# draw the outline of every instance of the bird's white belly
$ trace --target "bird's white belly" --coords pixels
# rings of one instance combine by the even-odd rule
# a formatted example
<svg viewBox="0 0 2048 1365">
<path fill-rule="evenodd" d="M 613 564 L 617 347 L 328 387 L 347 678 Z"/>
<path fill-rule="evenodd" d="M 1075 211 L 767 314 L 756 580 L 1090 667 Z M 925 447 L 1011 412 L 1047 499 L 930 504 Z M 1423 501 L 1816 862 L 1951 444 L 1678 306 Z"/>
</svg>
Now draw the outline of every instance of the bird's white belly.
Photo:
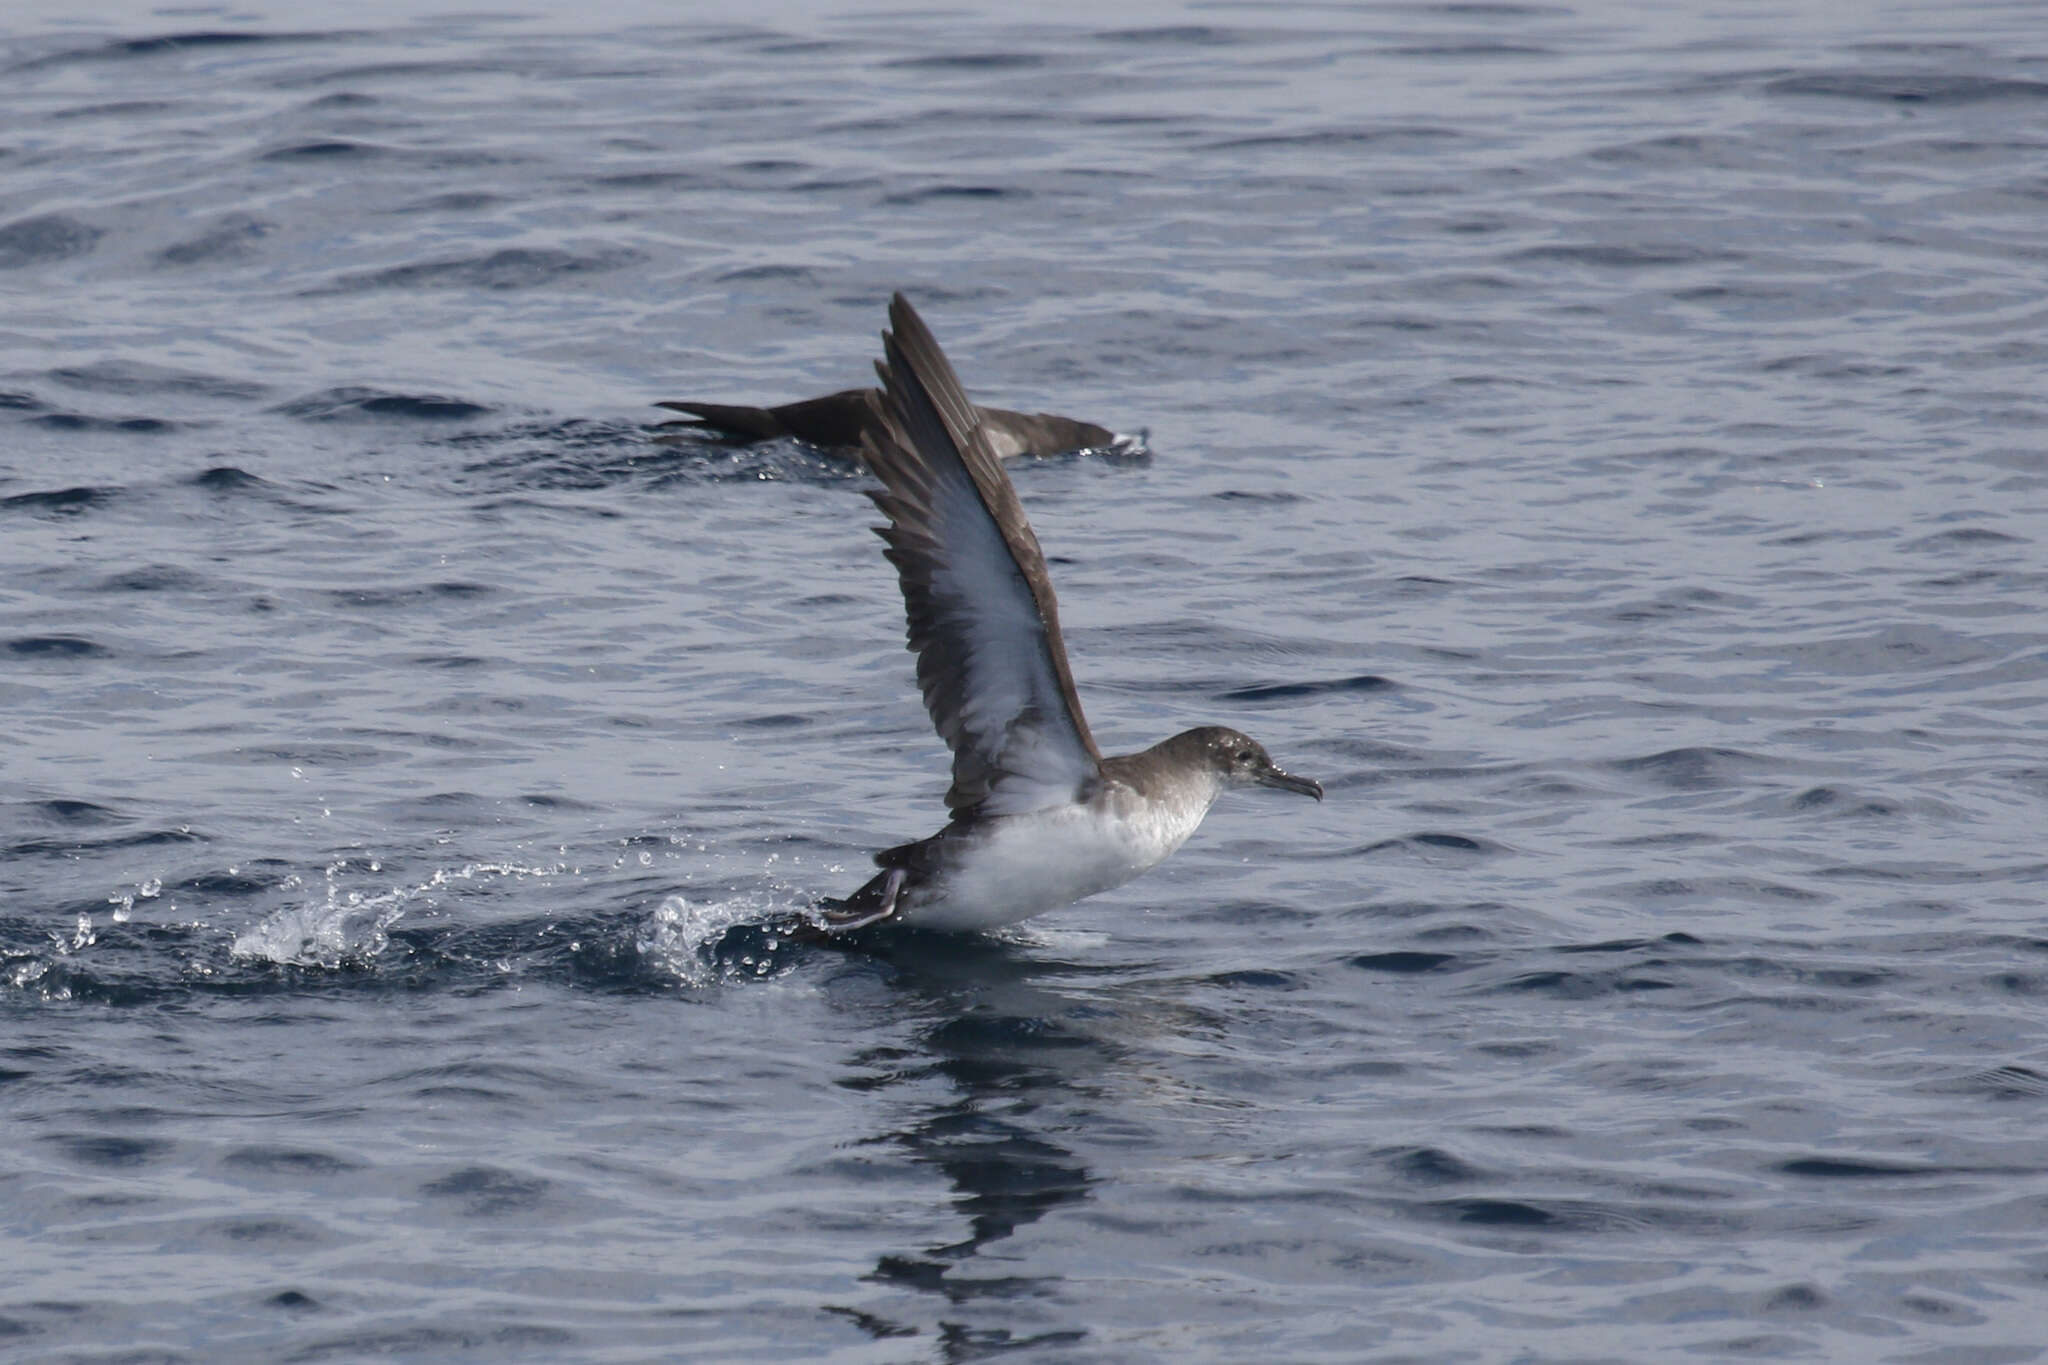
<svg viewBox="0 0 2048 1365">
<path fill-rule="evenodd" d="M 947 855 L 943 872 L 925 885 L 906 893 L 903 915 L 907 923 L 953 931 L 983 930 L 1013 923 L 1125 883 L 1165 858 L 1196 829 L 1207 807 L 1184 812 L 1132 812 L 1124 802 L 1059 807 L 994 820 Z"/>
</svg>

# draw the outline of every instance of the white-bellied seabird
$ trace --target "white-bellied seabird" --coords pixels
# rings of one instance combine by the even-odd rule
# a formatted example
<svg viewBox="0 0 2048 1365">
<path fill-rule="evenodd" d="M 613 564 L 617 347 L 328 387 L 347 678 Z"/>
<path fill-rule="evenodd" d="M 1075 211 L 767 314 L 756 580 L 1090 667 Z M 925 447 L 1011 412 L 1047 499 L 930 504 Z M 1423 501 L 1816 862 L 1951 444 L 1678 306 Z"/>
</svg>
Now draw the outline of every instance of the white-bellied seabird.
<svg viewBox="0 0 2048 1365">
<path fill-rule="evenodd" d="M 659 424 L 661 430 L 688 432 L 714 431 L 743 441 L 792 437 L 829 452 L 857 453 L 873 400 L 879 396 L 873 389 L 853 389 L 773 407 L 756 407 L 667 400 L 656 405 L 688 414 L 695 420 L 678 420 Z M 1027 414 L 993 407 L 976 407 L 976 411 L 992 450 L 999 458 L 1043 457 L 1085 450 L 1141 450 L 1144 436 L 1121 436 L 1095 424 L 1047 413 Z"/>
<path fill-rule="evenodd" d="M 884 487 L 868 493 L 890 522 L 877 530 L 898 570 L 922 694 L 937 731 L 953 751 L 953 781 L 945 799 L 952 819 L 938 834 L 876 854 L 881 872 L 848 898 L 821 906 L 823 927 L 842 932 L 887 921 L 946 930 L 980 930 L 1012 923 L 1120 885 L 1160 862 L 1188 838 L 1226 787 L 1256 784 L 1322 797 L 1320 784 L 1282 771 L 1258 743 L 1233 729 L 1213 725 L 1185 731 L 1138 753 L 1104 758 L 1091 736 L 1072 680 L 1044 557 L 986 427 L 929 330 L 900 293 L 892 299 L 881 380 L 863 435 L 864 460 Z"/>
</svg>

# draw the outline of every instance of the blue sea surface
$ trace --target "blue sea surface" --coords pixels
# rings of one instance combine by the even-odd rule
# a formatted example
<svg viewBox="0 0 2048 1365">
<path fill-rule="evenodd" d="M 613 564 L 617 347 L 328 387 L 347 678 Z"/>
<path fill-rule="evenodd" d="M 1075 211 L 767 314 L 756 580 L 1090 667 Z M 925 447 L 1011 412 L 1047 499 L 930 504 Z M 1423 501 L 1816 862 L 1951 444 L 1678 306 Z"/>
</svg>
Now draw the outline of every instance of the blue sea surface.
<svg viewBox="0 0 2048 1365">
<path fill-rule="evenodd" d="M 2048 35 L 2038 5 L 1239 4 L 676 7 L 23 1 L 0 20 L 0 1361 L 555 1361 L 2022 1362 L 2048 1354 Z M 1207 722 L 1241 727 L 1329 795 L 1233 794 L 1176 857 L 1134 883 L 993 937 L 893 936 L 859 951 L 793 944 L 762 927 L 866 879 L 871 852 L 939 827 L 948 757 L 923 712 L 863 476 L 819 450 L 660 431 L 656 399 L 776 403 L 866 383 L 892 290 L 914 299 L 979 400 L 1147 434 L 1141 453 L 1023 461 L 1012 473 L 1050 561 L 1080 694 L 1106 751 Z"/>
</svg>

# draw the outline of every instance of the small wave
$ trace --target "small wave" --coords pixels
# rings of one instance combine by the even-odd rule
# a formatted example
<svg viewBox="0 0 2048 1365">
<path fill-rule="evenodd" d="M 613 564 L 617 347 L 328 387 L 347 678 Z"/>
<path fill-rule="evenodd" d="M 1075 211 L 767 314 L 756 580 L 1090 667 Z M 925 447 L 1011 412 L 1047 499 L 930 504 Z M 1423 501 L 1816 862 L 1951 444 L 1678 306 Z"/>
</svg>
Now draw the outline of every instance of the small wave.
<svg viewBox="0 0 2048 1365">
<path fill-rule="evenodd" d="M 64 659 L 102 657 L 110 652 L 106 647 L 82 636 L 70 635 L 14 637 L 3 642 L 8 652 L 18 657 L 48 659 Z"/>
<path fill-rule="evenodd" d="M 62 489 L 42 490 L 0 498 L 0 511 L 16 511 L 46 515 L 75 515 L 93 507 L 105 504 L 118 490 L 111 488 L 78 486 Z"/>
<path fill-rule="evenodd" d="M 58 431 L 92 433 L 157 433 L 175 430 L 179 424 L 165 419 L 150 417 L 111 418 L 76 412 L 50 412 L 29 420 L 35 425 Z"/>
<path fill-rule="evenodd" d="M 1046 64 L 1047 59 L 1039 54 L 1026 52 L 990 51 L 984 52 L 940 54 L 891 60 L 883 64 L 888 68 L 927 71 L 955 71 L 976 72 L 1036 68 Z"/>
<path fill-rule="evenodd" d="M 92 251 L 104 231 L 63 214 L 47 214 L 17 220 L 0 227 L 0 269 L 15 269 L 63 260 Z"/>
<path fill-rule="evenodd" d="M 510 290 L 542 286 L 569 277 L 610 272 L 638 263 L 642 258 L 639 252 L 621 248 L 607 248 L 581 254 L 556 248 L 505 248 L 483 255 L 419 262 L 378 270 L 346 274 L 311 293 L 354 293 L 388 289 L 454 288 L 464 290 Z"/>
<path fill-rule="evenodd" d="M 1222 701 L 1261 702 L 1296 700 L 1324 694 L 1370 692 L 1388 689 L 1395 685 L 1388 679 L 1379 675 L 1363 674 L 1344 678 L 1294 683 L 1280 683 L 1250 686 L 1220 693 L 1217 698 Z"/>
<path fill-rule="evenodd" d="M 941 201 L 964 199 L 970 200 L 1027 199 L 1032 197 L 1031 191 L 1021 188 L 971 184 L 942 184 L 888 194 L 881 199 L 884 204 L 896 207 L 912 207 Z"/>
<path fill-rule="evenodd" d="M 277 406 L 276 413 L 306 421 L 334 421 L 395 418 L 443 421 L 470 420 L 492 412 L 489 407 L 437 394 L 404 394 L 360 386 L 343 386 L 316 392 Z"/>
<path fill-rule="evenodd" d="M 216 261 L 230 261 L 246 259 L 254 254 L 255 243 L 275 230 L 275 224 L 246 214 L 236 213 L 229 216 L 197 235 L 165 247 L 157 253 L 156 260 L 163 265 L 184 266 Z"/>
<path fill-rule="evenodd" d="M 260 399 L 268 391 L 265 385 L 204 372 L 177 368 L 119 358 L 59 367 L 44 372 L 47 379 L 79 391 L 130 396 L 167 393 L 245 402 Z"/>
<path fill-rule="evenodd" d="M 1764 85 L 1766 94 L 1782 96 L 1813 96 L 1901 104 L 1962 105 L 1997 101 L 2040 100 L 2048 97 L 2048 82 L 2024 79 L 1934 72 L 1893 72 L 1837 71 L 1807 73 L 1775 79 Z"/>
</svg>

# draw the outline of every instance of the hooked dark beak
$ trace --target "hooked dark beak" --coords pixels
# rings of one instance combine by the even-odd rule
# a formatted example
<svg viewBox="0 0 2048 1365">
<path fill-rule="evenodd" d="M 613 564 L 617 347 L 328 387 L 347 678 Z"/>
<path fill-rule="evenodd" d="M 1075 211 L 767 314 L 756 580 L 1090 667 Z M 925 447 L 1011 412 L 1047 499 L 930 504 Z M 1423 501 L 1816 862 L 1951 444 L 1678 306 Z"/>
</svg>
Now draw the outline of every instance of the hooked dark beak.
<svg viewBox="0 0 2048 1365">
<path fill-rule="evenodd" d="M 1290 791 L 1314 797 L 1318 802 L 1322 801 L 1324 792 L 1321 784 L 1313 780 L 1293 775 L 1275 766 L 1270 768 L 1256 779 L 1259 784 Z"/>
</svg>

